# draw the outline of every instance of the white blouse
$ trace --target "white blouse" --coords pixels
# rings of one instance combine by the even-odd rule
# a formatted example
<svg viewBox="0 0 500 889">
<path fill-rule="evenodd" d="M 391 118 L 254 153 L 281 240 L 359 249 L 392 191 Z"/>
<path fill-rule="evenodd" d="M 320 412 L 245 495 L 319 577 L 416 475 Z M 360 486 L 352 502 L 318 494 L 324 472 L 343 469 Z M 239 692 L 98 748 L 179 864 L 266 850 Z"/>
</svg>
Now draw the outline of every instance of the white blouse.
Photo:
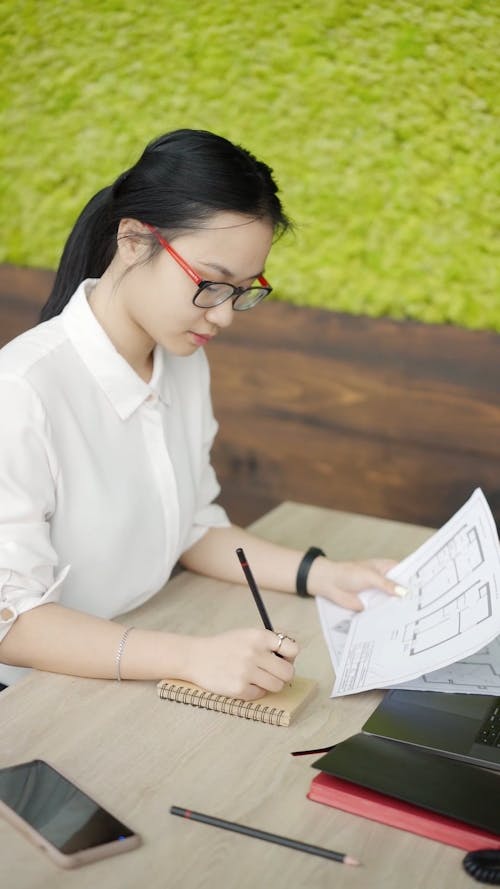
<svg viewBox="0 0 500 889">
<path fill-rule="evenodd" d="M 230 525 L 224 510 L 213 502 L 220 490 L 210 460 L 210 449 L 217 430 L 211 407 L 208 363 L 201 348 L 189 357 L 174 357 L 157 345 L 151 382 L 145 383 L 117 351 L 97 321 L 86 299 L 96 281 L 84 281 L 60 315 L 30 330 L 0 350 L 0 641 L 21 613 L 44 603 L 58 601 L 69 607 L 109 619 L 140 605 L 164 585 L 180 555 L 200 539 L 209 527 Z M 25 671 L 0 664 L 0 682 L 10 684 Z"/>
</svg>

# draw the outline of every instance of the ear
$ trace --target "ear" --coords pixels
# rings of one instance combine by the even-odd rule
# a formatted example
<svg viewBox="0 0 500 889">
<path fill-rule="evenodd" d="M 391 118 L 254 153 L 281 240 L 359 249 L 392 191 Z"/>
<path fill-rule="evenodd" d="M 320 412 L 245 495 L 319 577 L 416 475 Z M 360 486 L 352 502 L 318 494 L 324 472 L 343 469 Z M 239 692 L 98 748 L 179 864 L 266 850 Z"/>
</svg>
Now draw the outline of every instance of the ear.
<svg viewBox="0 0 500 889">
<path fill-rule="evenodd" d="M 117 251 L 123 264 L 127 267 L 134 265 L 148 254 L 150 249 L 147 242 L 143 236 L 149 232 L 142 223 L 134 219 L 125 218 L 120 221 L 117 234 Z"/>
</svg>

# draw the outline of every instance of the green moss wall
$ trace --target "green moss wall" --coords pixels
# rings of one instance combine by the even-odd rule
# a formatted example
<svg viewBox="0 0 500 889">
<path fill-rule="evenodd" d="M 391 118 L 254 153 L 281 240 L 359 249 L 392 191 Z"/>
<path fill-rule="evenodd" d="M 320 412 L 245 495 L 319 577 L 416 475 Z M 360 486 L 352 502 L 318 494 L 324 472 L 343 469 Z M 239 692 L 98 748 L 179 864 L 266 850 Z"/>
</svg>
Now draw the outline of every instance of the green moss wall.
<svg viewBox="0 0 500 889">
<path fill-rule="evenodd" d="M 274 167 L 288 211 L 297 223 L 297 233 L 276 244 L 267 269 L 279 299 L 337 310 L 500 330 L 499 267 L 500 195 L 500 3 L 483 0 L 383 0 L 372 3 L 359 0 L 191 0 L 19 0 L 0 0 L 2 97 L 0 138 L 1 262 L 54 267 L 72 222 L 89 197 L 133 162 L 149 139 L 169 129 L 186 126 L 212 129 L 248 147 Z"/>
</svg>

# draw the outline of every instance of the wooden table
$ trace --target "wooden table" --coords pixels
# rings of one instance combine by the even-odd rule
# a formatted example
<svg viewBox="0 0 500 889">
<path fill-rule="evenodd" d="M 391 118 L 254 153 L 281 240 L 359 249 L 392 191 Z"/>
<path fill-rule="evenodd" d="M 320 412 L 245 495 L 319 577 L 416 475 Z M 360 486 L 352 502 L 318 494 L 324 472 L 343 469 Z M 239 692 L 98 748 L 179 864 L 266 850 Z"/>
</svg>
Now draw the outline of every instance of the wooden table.
<svg viewBox="0 0 500 889">
<path fill-rule="evenodd" d="M 4 889 L 49 889 L 91 887 L 111 889 L 196 889 L 271 887 L 277 889 L 340 887 L 459 889 L 473 884 L 461 869 L 462 851 L 309 801 L 305 796 L 315 771 L 309 767 L 316 757 L 290 757 L 290 751 L 332 745 L 358 731 L 381 697 L 379 691 L 330 700 L 333 674 L 313 600 L 270 592 L 264 597 L 275 626 L 297 637 L 303 647 L 297 664 L 299 674 L 319 679 L 319 691 L 289 728 L 271 727 L 158 699 L 153 683 L 85 680 L 36 672 L 0 695 L 0 766 L 40 757 L 60 768 L 143 837 L 143 846 L 138 850 L 70 872 L 61 871 L 7 823 L 0 820 L 0 886 Z M 430 535 L 429 529 L 286 502 L 255 523 L 254 530 L 263 537 L 304 549 L 314 543 L 338 559 L 384 555 L 401 559 Z M 141 627 L 208 633 L 259 622 L 255 606 L 247 589 L 198 577 L 185 572 L 173 579 L 157 597 L 127 617 L 127 622 Z M 172 803 L 349 853 L 364 863 L 357 869 L 170 816 L 168 809 Z"/>
</svg>

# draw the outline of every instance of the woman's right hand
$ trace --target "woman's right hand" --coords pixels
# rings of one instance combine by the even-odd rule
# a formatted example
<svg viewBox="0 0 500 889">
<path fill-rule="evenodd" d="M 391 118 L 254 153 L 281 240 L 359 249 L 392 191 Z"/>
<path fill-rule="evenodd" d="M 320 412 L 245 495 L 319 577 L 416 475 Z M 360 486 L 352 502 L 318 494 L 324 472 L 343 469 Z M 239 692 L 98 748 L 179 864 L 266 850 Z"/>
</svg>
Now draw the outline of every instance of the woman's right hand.
<svg viewBox="0 0 500 889">
<path fill-rule="evenodd" d="M 261 697 L 267 692 L 277 692 L 293 679 L 294 671 L 293 663 L 298 653 L 299 649 L 295 641 L 286 636 L 281 641 L 277 633 L 263 629 L 240 629 L 209 637 L 190 637 L 186 662 L 186 678 L 198 685 L 215 693 L 246 700 L 255 700 Z M 280 657 L 276 656 L 278 645 Z"/>
</svg>

